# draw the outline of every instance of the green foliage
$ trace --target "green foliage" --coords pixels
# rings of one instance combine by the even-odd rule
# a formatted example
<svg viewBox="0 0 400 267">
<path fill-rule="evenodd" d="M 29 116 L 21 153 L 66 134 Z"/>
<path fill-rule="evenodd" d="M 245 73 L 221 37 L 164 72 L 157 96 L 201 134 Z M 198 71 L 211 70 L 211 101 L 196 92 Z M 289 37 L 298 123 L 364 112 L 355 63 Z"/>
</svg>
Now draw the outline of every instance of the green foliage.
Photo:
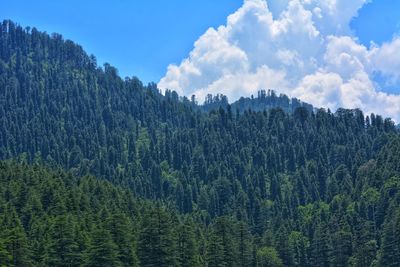
<svg viewBox="0 0 400 267">
<path fill-rule="evenodd" d="M 196 241 L 195 227 L 194 222 L 190 219 L 185 220 L 178 228 L 177 233 L 178 240 L 177 244 L 178 254 L 178 258 L 179 266 L 184 267 L 195 267 L 200 266 L 200 262 L 199 255 L 197 240 Z"/>
<path fill-rule="evenodd" d="M 274 247 L 263 247 L 257 250 L 257 263 L 259 267 L 282 267 L 284 266 L 282 261 L 280 258 L 278 253 Z"/>
<path fill-rule="evenodd" d="M 297 232 L 293 231 L 295 232 L 291 232 L 288 238 L 288 243 L 290 254 L 289 252 L 290 258 L 290 266 L 309 266 L 309 265 L 308 261 L 309 257 L 308 253 L 310 244 L 309 243 L 308 238 L 304 236 L 301 232 Z"/>
<path fill-rule="evenodd" d="M 400 208 L 396 208 L 390 215 L 388 215 L 384 224 L 382 242 L 380 264 L 381 266 L 385 266 L 392 267 L 400 265 Z"/>
<path fill-rule="evenodd" d="M 177 257 L 176 253 L 177 251 L 176 247 L 177 245 L 176 234 L 174 231 L 172 217 L 159 207 L 150 210 L 144 216 L 141 226 L 141 232 L 139 233 L 138 250 L 138 254 L 141 266 L 155 267 L 156 266 L 164 267 L 171 266 L 177 266 Z"/>
<path fill-rule="evenodd" d="M 135 228 L 132 222 L 128 216 L 124 213 L 120 212 L 111 215 L 107 222 L 107 227 L 110 231 L 112 239 L 118 248 L 119 254 L 118 258 L 121 263 L 125 266 L 138 266 L 138 259 L 136 253 L 136 242 L 134 230 Z"/>
<path fill-rule="evenodd" d="M 113 241 L 110 232 L 103 228 L 95 229 L 92 235 L 92 239 L 87 250 L 85 254 L 84 266 L 91 267 L 111 266 L 116 267 L 122 266 L 122 264 L 119 260 L 118 247 Z"/>
<path fill-rule="evenodd" d="M 14 159 L 0 163 L 0 266 L 292 266 L 332 267 L 337 266 L 399 266 L 400 136 L 392 121 L 373 114 L 365 117 L 361 111 L 340 109 L 334 113 L 322 109 L 316 110 L 307 104 L 270 91 L 260 91 L 258 98 L 242 99 L 230 106 L 224 96 L 207 96 L 206 106 L 197 106 L 194 98 L 190 101 L 169 90 L 162 95 L 155 84 L 144 85 L 136 78 L 121 79 L 115 68 L 108 64 L 98 67 L 94 56 L 88 56 L 81 47 L 57 34 L 50 36 L 35 29 L 24 29 L 9 20 L 0 24 L 0 160 Z"/>
<path fill-rule="evenodd" d="M 135 266 L 136 255 L 135 242 L 133 231 L 135 207 L 136 203 L 130 194 L 115 187 L 108 183 L 99 181 L 89 177 L 78 179 L 68 174 L 61 172 L 51 172 L 42 167 L 36 166 L 21 165 L 10 162 L 0 162 L 0 189 L 1 203 L 7 203 L 0 206 L 2 212 L 0 216 L 0 260 L 8 266 L 99 266 Z M 108 220 L 98 213 L 107 208 L 115 210 L 116 214 Z M 26 218 L 28 209 L 31 213 L 26 225 L 21 225 L 21 218 Z M 41 212 L 33 212 L 31 207 L 41 207 Z M 29 193 L 25 190 L 29 185 Z M 114 242 L 119 242 L 119 247 Z"/>
<path fill-rule="evenodd" d="M 2 241 L 3 249 L 2 255 L 3 253 L 4 262 L 8 262 L 9 266 L 31 266 L 29 246 L 25 231 L 22 226 L 19 218 L 14 207 L 7 205 L 4 209 L 4 218 L 1 226 L 0 237 Z"/>
<path fill-rule="evenodd" d="M 82 262 L 77 241 L 76 241 L 74 225 L 75 221 L 73 220 L 71 216 L 60 215 L 52 220 L 52 224 L 49 229 L 46 253 L 46 264 L 50 266 L 79 266 Z"/>
<path fill-rule="evenodd" d="M 206 259 L 209 267 L 222 267 L 227 266 L 227 264 L 224 260 L 224 246 L 223 242 L 219 236 L 217 236 L 214 232 L 210 232 L 207 244 Z"/>
</svg>

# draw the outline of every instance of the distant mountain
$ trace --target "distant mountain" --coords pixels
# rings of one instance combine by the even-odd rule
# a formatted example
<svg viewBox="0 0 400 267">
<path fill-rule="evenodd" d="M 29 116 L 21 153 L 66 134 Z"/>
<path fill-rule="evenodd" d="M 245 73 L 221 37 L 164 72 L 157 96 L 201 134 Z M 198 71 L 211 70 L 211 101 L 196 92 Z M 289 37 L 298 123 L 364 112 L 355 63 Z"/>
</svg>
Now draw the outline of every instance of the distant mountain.
<svg viewBox="0 0 400 267">
<path fill-rule="evenodd" d="M 230 104 L 231 110 L 235 112 L 238 111 L 242 113 L 247 110 L 258 111 L 271 110 L 269 109 L 279 108 L 288 113 L 293 113 L 297 108 L 301 107 L 305 108 L 309 113 L 313 112 L 314 108 L 311 104 L 306 103 L 296 98 L 290 98 L 282 93 L 278 96 L 274 90 L 260 90 L 257 97 L 242 97 L 238 100 Z M 205 103 L 199 107 L 205 111 L 209 111 L 217 109 L 220 107 L 226 109 L 229 104 L 226 96 L 219 94 L 214 96 L 210 94 L 206 97 Z"/>
</svg>

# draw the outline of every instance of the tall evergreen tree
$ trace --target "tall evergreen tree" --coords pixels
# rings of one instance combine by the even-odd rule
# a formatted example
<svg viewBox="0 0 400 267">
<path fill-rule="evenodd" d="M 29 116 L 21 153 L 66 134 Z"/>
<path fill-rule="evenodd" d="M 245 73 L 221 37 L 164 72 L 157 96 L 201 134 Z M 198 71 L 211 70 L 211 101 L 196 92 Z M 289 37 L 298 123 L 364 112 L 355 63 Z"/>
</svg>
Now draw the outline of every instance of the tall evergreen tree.
<svg viewBox="0 0 400 267">
<path fill-rule="evenodd" d="M 74 222 L 71 216 L 62 215 L 55 217 L 53 221 L 49 233 L 49 238 L 47 246 L 46 259 L 47 265 L 52 266 L 77 266 L 82 263 L 81 254 L 77 243 L 75 240 L 74 226 Z"/>
<path fill-rule="evenodd" d="M 85 253 L 84 262 L 84 266 L 91 267 L 99 267 L 104 266 L 104 267 L 108 266 L 117 267 L 123 266 L 119 259 L 118 246 L 115 244 L 109 231 L 103 228 L 94 230 L 90 244 Z"/>
<path fill-rule="evenodd" d="M 200 262 L 198 249 L 196 239 L 194 225 L 193 221 L 190 219 L 188 219 L 178 227 L 177 234 L 178 237 L 177 242 L 178 258 L 179 266 L 184 267 L 191 267 L 191 266 L 195 267 L 200 266 Z"/>
<path fill-rule="evenodd" d="M 254 264 L 253 253 L 253 244 L 251 235 L 248 228 L 247 224 L 243 222 L 239 222 L 237 227 L 236 236 L 237 243 L 238 249 L 238 266 L 243 267 L 247 266 L 251 266 Z"/>
<path fill-rule="evenodd" d="M 3 254 L 11 256 L 11 266 L 32 266 L 31 258 L 31 252 L 29 246 L 27 237 L 24 229 L 22 226 L 19 218 L 14 207 L 9 205 L 5 208 L 4 212 L 4 219 L 2 227 L 3 230 L 0 233 L 0 239 L 2 239 L 4 243 L 3 243 L 7 251 Z"/>
<path fill-rule="evenodd" d="M 400 209 L 392 209 L 394 214 L 388 214 L 383 229 L 383 233 L 380 262 L 381 266 L 386 266 L 391 267 L 400 266 Z"/>
<path fill-rule="evenodd" d="M 138 261 L 136 253 L 136 242 L 133 231 L 134 227 L 133 225 L 129 224 L 130 221 L 128 217 L 122 213 L 111 214 L 113 215 L 107 220 L 107 227 L 110 231 L 112 238 L 114 242 L 118 247 L 119 255 L 119 261 L 124 265 L 122 266 L 127 266 L 131 267 L 138 266 Z"/>
<path fill-rule="evenodd" d="M 138 250 L 138 254 L 140 262 L 140 266 L 147 266 L 151 267 L 160 266 L 160 267 L 167 266 L 177 266 L 176 243 L 176 234 L 170 217 L 161 207 L 157 207 L 149 210 L 144 216 L 141 226 L 141 232 L 139 233 Z"/>
<path fill-rule="evenodd" d="M 271 247 L 261 247 L 257 252 L 257 266 L 262 267 L 282 267 L 284 266 L 282 261 L 278 253 L 275 248 Z"/>
<path fill-rule="evenodd" d="M 209 234 L 208 240 L 207 244 L 206 257 L 207 266 L 212 267 L 226 267 L 228 266 L 224 259 L 224 245 L 221 237 L 217 235 L 212 231 Z"/>
</svg>

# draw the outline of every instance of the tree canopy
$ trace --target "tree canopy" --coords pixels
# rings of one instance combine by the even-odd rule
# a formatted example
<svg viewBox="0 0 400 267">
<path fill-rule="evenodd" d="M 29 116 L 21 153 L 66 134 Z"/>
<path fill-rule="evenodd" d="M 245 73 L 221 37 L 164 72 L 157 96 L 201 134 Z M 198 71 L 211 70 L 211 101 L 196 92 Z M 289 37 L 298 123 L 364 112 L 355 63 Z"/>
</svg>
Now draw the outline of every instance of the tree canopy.
<svg viewBox="0 0 400 267">
<path fill-rule="evenodd" d="M 333 113 L 271 91 L 260 91 L 258 98 L 242 99 L 231 105 L 224 96 L 209 96 L 202 107 L 172 91 L 160 92 L 155 84 L 144 85 L 135 77 L 122 79 L 111 65 L 98 66 L 95 57 L 87 55 L 81 47 L 57 34 L 48 35 L 33 28 L 23 28 L 9 20 L 0 25 L 0 168 L 0 266 L 324 266 L 400 266 L 400 134 L 392 121 L 375 114 L 364 115 L 362 111 L 341 109 Z"/>
</svg>

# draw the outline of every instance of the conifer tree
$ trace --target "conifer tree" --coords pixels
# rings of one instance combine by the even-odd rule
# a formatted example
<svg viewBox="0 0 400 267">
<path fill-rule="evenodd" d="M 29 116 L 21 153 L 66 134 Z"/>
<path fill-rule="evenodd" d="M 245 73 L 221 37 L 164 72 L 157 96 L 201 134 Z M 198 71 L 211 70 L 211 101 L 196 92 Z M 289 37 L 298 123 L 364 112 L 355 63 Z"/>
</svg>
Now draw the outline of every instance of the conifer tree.
<svg viewBox="0 0 400 267">
<path fill-rule="evenodd" d="M 381 266 L 385 266 L 390 267 L 400 266 L 400 209 L 398 208 L 396 209 L 392 208 L 393 214 L 388 214 L 383 229 L 383 234 L 381 250 L 381 255 L 380 262 Z"/>
<path fill-rule="evenodd" d="M 238 243 L 238 259 L 239 261 L 238 266 L 243 267 L 248 266 L 252 266 L 254 262 L 253 261 L 253 249 L 252 238 L 248 228 L 247 224 L 243 222 L 239 222 L 238 227 L 236 234 L 237 235 L 236 239 Z"/>
<path fill-rule="evenodd" d="M 6 249 L 11 257 L 11 266 L 32 266 L 31 258 L 31 252 L 29 246 L 27 237 L 24 229 L 22 226 L 19 218 L 14 207 L 9 205 L 5 209 L 4 219 L 2 228 L 4 229 L 0 234 L 0 238 L 4 239 L 4 244 Z"/>
<path fill-rule="evenodd" d="M 176 244 L 176 234 L 172 224 L 171 218 L 169 216 L 162 208 L 158 207 L 149 210 L 144 216 L 141 226 L 141 230 L 139 234 L 138 249 L 138 253 L 140 264 L 140 266 L 146 267 L 146 266 L 150 267 L 161 266 L 159 267 L 175 266 L 177 265 Z"/>
<path fill-rule="evenodd" d="M 224 259 L 224 245 L 221 237 L 217 235 L 212 231 L 209 235 L 207 245 L 206 254 L 206 258 L 207 266 L 212 267 L 226 267 L 228 266 Z"/>
<path fill-rule="evenodd" d="M 257 266 L 262 267 L 282 267 L 284 266 L 282 261 L 278 253 L 274 247 L 263 247 L 257 250 Z"/>
<path fill-rule="evenodd" d="M 119 267 L 123 266 L 119 259 L 118 247 L 114 242 L 111 235 L 109 231 L 102 227 L 93 231 L 90 244 L 85 253 L 84 260 L 84 266 L 89 267 L 112 267 Z"/>
<path fill-rule="evenodd" d="M 107 227 L 110 231 L 112 238 L 114 242 L 118 247 L 119 255 L 119 259 L 123 266 L 132 267 L 138 266 L 138 261 L 136 253 L 136 241 L 134 237 L 133 229 L 134 229 L 133 225 L 129 224 L 129 218 L 125 215 L 121 213 L 117 213 L 112 215 L 107 221 Z"/>
<path fill-rule="evenodd" d="M 74 226 L 74 222 L 71 216 L 60 215 L 55 218 L 54 219 L 50 228 L 49 234 L 49 238 L 47 242 L 46 255 L 46 261 L 49 266 L 75 266 L 80 265 L 82 261 L 81 256 L 78 245 L 75 239 Z"/>
<path fill-rule="evenodd" d="M 5 240 L 0 237 L 0 267 L 4 267 L 11 266 L 11 262 L 12 258 L 10 254 L 7 250 L 5 244 Z"/>
<path fill-rule="evenodd" d="M 178 239 L 177 245 L 178 255 L 179 266 L 184 267 L 191 267 L 191 266 L 195 267 L 200 266 L 198 247 L 195 234 L 193 221 L 191 219 L 187 219 L 185 222 L 180 225 L 177 231 Z"/>
</svg>

